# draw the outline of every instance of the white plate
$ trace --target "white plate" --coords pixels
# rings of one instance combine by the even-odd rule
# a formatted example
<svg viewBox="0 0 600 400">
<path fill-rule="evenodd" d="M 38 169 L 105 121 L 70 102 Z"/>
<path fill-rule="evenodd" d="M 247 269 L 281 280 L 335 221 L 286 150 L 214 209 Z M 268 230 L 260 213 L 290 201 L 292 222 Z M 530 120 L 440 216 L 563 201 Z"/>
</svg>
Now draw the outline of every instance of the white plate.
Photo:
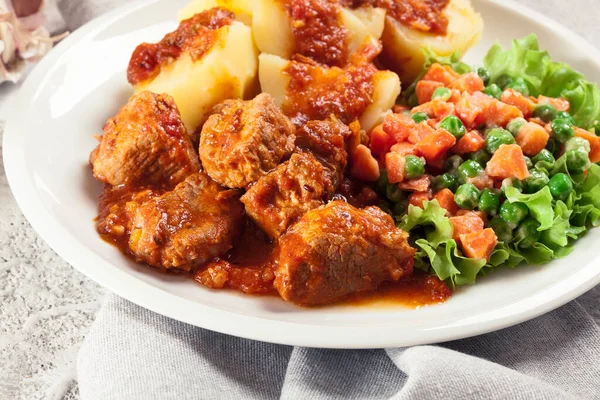
<svg viewBox="0 0 600 400">
<path fill-rule="evenodd" d="M 96 144 L 93 135 L 100 133 L 103 123 L 125 103 L 131 91 L 126 81 L 125 70 L 133 49 L 141 42 L 157 40 L 174 27 L 176 12 L 187 0 L 155 0 L 134 3 L 109 13 L 85 26 L 56 47 L 35 69 L 24 84 L 4 136 L 4 163 L 11 187 L 24 214 L 44 240 L 69 263 L 111 291 L 155 312 L 201 327 L 246 338 L 293 345 L 339 348 L 372 348 L 415 345 L 457 339 L 497 330 L 543 314 L 575 298 L 600 282 L 600 260 L 596 247 L 600 242 L 600 229 L 593 230 L 578 243 L 571 256 L 542 267 L 522 267 L 515 270 L 502 270 L 458 291 L 444 304 L 419 309 L 334 307 L 314 309 L 300 308 L 274 298 L 254 297 L 228 291 L 211 291 L 186 279 L 159 274 L 130 261 L 98 237 L 92 221 L 96 214 L 96 201 L 102 187 L 92 177 L 87 157 Z M 468 55 L 467 62 L 477 63 L 495 40 L 505 43 L 533 32 L 538 35 L 542 46 L 549 49 L 554 58 L 568 62 L 592 80 L 600 80 L 600 53 L 583 39 L 539 14 L 508 1 L 473 0 L 474 5 L 484 18 L 486 26 L 483 41 Z"/>
</svg>

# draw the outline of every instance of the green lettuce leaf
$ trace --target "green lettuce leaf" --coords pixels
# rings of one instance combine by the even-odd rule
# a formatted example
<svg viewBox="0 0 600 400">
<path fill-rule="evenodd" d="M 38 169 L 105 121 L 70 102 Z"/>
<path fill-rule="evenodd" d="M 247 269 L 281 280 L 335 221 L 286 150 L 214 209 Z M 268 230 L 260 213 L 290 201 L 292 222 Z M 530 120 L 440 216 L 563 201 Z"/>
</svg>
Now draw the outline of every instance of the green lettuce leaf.
<svg viewBox="0 0 600 400">
<path fill-rule="evenodd" d="M 532 217 L 540 223 L 539 231 L 543 231 L 552 227 L 554 214 L 552 206 L 552 196 L 548 187 L 546 186 L 541 190 L 532 194 L 524 194 L 514 187 L 507 187 L 505 194 L 509 202 L 522 202 L 527 206 Z"/>
<path fill-rule="evenodd" d="M 522 77 L 529 87 L 530 94 L 536 96 L 541 94 L 542 85 L 547 74 L 548 63 L 551 61 L 549 54 L 545 51 L 540 51 L 538 41 L 536 36 L 532 34 L 522 39 L 514 40 L 510 49 L 505 49 L 499 44 L 495 44 L 488 52 L 484 59 L 484 66 L 490 73 L 492 83 L 494 83 L 503 75 L 508 75 L 512 77 Z"/>
<path fill-rule="evenodd" d="M 426 239 L 419 239 L 416 243 L 428 256 L 432 268 L 440 279 L 445 281 L 452 287 L 474 283 L 478 274 L 486 263 L 486 259 L 476 259 L 466 258 L 460 255 L 458 251 L 456 242 L 451 239 L 434 248 Z"/>
<path fill-rule="evenodd" d="M 561 201 L 557 201 L 554 210 L 554 219 L 551 227 L 547 230 L 542 232 L 541 237 L 541 242 L 551 249 L 556 250 L 567 246 L 569 242 L 570 216 L 573 210 L 569 210 L 566 204 Z"/>
<path fill-rule="evenodd" d="M 410 204 L 407 212 L 398 226 L 408 232 L 419 226 L 424 228 L 425 233 L 425 237 L 434 248 L 452 238 L 453 228 L 449 219 L 445 216 L 446 210 L 439 205 L 437 200 L 424 202 L 424 209 L 411 205 Z"/>
<path fill-rule="evenodd" d="M 538 41 L 536 36 L 532 34 L 522 39 L 514 40 L 510 48 L 506 49 L 497 43 L 492 47 L 484 59 L 484 66 L 489 70 L 492 82 L 496 81 L 503 75 L 508 75 L 514 78 L 520 77 L 527 83 L 531 96 L 544 95 L 550 97 L 563 97 L 569 100 L 571 107 L 570 112 L 578 126 L 589 129 L 600 119 L 600 92 L 597 85 L 585 80 L 583 75 L 566 64 L 552 61 L 548 52 L 540 50 Z"/>
</svg>

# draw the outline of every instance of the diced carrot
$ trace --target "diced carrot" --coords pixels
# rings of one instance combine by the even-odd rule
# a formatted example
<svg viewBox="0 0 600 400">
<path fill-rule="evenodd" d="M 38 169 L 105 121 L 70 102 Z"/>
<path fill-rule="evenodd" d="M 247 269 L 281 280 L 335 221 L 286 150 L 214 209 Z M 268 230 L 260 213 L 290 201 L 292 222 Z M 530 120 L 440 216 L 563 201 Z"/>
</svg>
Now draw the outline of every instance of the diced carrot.
<svg viewBox="0 0 600 400">
<path fill-rule="evenodd" d="M 529 118 L 529 122 L 531 122 L 543 127 L 546 127 L 548 124 L 542 120 L 538 118 Z M 547 129 L 546 129 L 547 131 L 549 130 Z"/>
<path fill-rule="evenodd" d="M 569 111 L 570 107 L 570 105 L 569 101 L 563 98 L 553 98 L 540 95 L 537 100 L 539 104 L 548 104 L 553 106 L 559 111 Z"/>
<path fill-rule="evenodd" d="M 389 183 L 396 183 L 404 181 L 405 155 L 395 152 L 388 152 L 385 157 L 385 164 L 388 176 Z"/>
<path fill-rule="evenodd" d="M 461 76 L 448 86 L 451 89 L 455 89 L 461 92 L 473 93 L 484 89 L 484 85 L 483 81 L 476 72 L 469 72 Z"/>
<path fill-rule="evenodd" d="M 517 107 L 521 112 L 526 119 L 531 115 L 534 105 L 535 105 L 533 101 L 519 92 L 511 88 L 508 88 L 502 93 L 501 100 L 503 103 Z"/>
<path fill-rule="evenodd" d="M 431 101 L 431 98 L 434 92 L 437 88 L 444 87 L 442 83 L 434 81 L 424 80 L 420 80 L 417 84 L 415 90 L 416 95 L 418 100 L 418 103 L 421 104 Z"/>
<path fill-rule="evenodd" d="M 399 114 L 410 109 L 410 108 L 404 105 L 396 104 L 392 106 L 392 112 L 398 114 Z"/>
<path fill-rule="evenodd" d="M 486 220 L 487 222 L 487 215 L 485 212 L 477 210 L 471 210 L 459 209 L 456 213 L 457 216 L 466 216 L 464 215 L 470 216 L 474 216 L 479 218 L 485 222 Z"/>
<path fill-rule="evenodd" d="M 425 103 L 413 108 L 411 111 L 413 113 L 424 112 L 432 118 L 438 119 L 442 119 L 446 117 L 455 113 L 455 106 L 452 102 L 447 102 L 441 99 L 436 99 L 429 102 Z"/>
<path fill-rule="evenodd" d="M 549 133 L 542 127 L 529 121 L 520 128 L 515 138 L 518 145 L 521 147 L 524 154 L 530 156 L 535 156 L 543 149 L 544 149 L 549 139 Z"/>
<path fill-rule="evenodd" d="M 499 148 L 493 155 L 491 159 L 487 164 L 486 171 L 489 177 L 496 179 L 516 178 L 522 180 L 528 177 L 529 175 L 523 152 L 520 146 L 516 144 L 502 144 Z"/>
<path fill-rule="evenodd" d="M 424 138 L 428 136 L 436 134 L 436 129 L 431 126 L 427 121 L 422 121 L 413 128 L 410 132 L 408 136 L 408 142 L 415 144 Z"/>
<path fill-rule="evenodd" d="M 399 184 L 400 189 L 408 191 L 419 192 L 424 192 L 428 190 L 431 183 L 430 179 L 428 175 L 425 175 L 419 178 L 401 182 Z"/>
<path fill-rule="evenodd" d="M 389 135 L 393 137 L 396 143 L 404 141 L 409 136 L 410 132 L 414 129 L 416 125 L 412 118 L 402 114 L 389 114 L 385 116 L 383 123 L 383 130 Z"/>
<path fill-rule="evenodd" d="M 445 163 L 447 159 L 448 153 L 446 153 L 441 156 L 437 158 L 427 162 L 427 166 L 428 168 L 440 173 L 440 174 L 445 172 Z"/>
<path fill-rule="evenodd" d="M 381 124 L 374 128 L 369 135 L 370 140 L 369 142 L 369 146 L 371 150 L 374 154 L 379 155 L 386 154 L 395 143 L 394 139 L 383 130 L 383 125 Z"/>
<path fill-rule="evenodd" d="M 485 124 L 489 127 L 494 126 L 505 127 L 512 119 L 523 116 L 522 112 L 515 106 L 509 105 L 490 97 L 490 101 L 482 108 L 482 112 L 479 114 L 476 120 L 476 125 Z"/>
<path fill-rule="evenodd" d="M 575 136 L 582 138 L 586 140 L 590 143 L 591 150 L 589 154 L 590 161 L 593 163 L 596 163 L 600 161 L 600 138 L 594 134 L 590 132 L 580 128 L 575 128 Z"/>
<path fill-rule="evenodd" d="M 430 200 L 432 196 L 430 191 L 426 191 L 428 192 L 413 192 L 409 197 L 409 204 L 422 208 L 423 208 L 423 202 L 426 201 Z"/>
<path fill-rule="evenodd" d="M 468 178 L 467 179 L 467 183 L 470 183 L 477 187 L 480 191 L 486 188 L 493 188 L 494 185 L 494 181 L 484 172 L 474 177 Z"/>
<path fill-rule="evenodd" d="M 460 99 L 456 103 L 455 108 L 456 116 L 460 118 L 464 125 L 469 129 L 475 128 L 475 121 L 479 115 L 482 111 L 482 107 L 475 101 L 473 101 L 472 97 L 467 93 L 463 93 Z"/>
<path fill-rule="evenodd" d="M 433 198 L 437 200 L 439 205 L 446 210 L 446 215 L 449 216 L 453 215 L 458 211 L 458 207 L 454 200 L 454 195 L 450 189 L 445 188 L 433 194 Z"/>
<path fill-rule="evenodd" d="M 437 63 L 433 63 L 430 67 L 426 73 L 421 80 L 427 80 L 439 82 L 445 86 L 449 85 L 461 76 L 453 70 L 450 66 L 446 65 L 441 65 Z"/>
<path fill-rule="evenodd" d="M 453 239 L 460 243 L 460 236 L 466 234 L 482 231 L 484 228 L 484 221 L 475 214 L 466 214 L 449 218 L 450 221 L 453 227 Z"/>
<path fill-rule="evenodd" d="M 380 175 L 380 171 L 378 162 L 372 155 L 370 149 L 360 143 L 354 151 L 352 158 L 352 164 L 350 172 L 351 176 L 357 179 L 368 182 L 376 182 Z"/>
<path fill-rule="evenodd" d="M 477 130 L 473 130 L 467 132 L 456 144 L 453 149 L 454 153 L 461 155 L 463 154 L 475 152 L 480 150 L 485 146 L 485 141 L 481 134 Z"/>
<path fill-rule="evenodd" d="M 404 155 L 411 154 L 417 155 L 416 149 L 414 144 L 409 143 L 405 142 L 400 142 L 402 143 L 397 143 L 392 146 L 390 150 L 390 151 Z"/>
<path fill-rule="evenodd" d="M 423 137 L 416 145 L 417 153 L 425 158 L 428 163 L 440 158 L 450 149 L 455 145 L 456 139 L 453 135 L 444 129 L 440 128 L 433 134 Z"/>
<path fill-rule="evenodd" d="M 460 239 L 463 251 L 468 258 L 479 259 L 484 259 L 488 260 L 497 243 L 497 237 L 492 228 L 487 228 L 482 231 L 460 235 Z"/>
</svg>

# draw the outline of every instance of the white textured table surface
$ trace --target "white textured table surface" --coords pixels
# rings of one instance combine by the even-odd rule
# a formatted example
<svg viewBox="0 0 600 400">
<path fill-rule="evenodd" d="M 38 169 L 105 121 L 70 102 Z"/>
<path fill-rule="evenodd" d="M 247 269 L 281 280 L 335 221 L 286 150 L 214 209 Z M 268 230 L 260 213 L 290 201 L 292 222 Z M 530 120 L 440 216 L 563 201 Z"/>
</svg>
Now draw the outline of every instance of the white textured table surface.
<svg viewBox="0 0 600 400">
<path fill-rule="evenodd" d="M 75 381 L 75 363 L 78 349 L 88 327 L 93 321 L 103 295 L 103 289 L 86 278 L 63 261 L 36 235 L 19 210 L 10 192 L 1 162 L 0 163 L 0 399 L 20 399 L 45 398 L 54 399 L 78 397 Z M 520 2 L 541 11 L 571 28 L 600 48 L 599 0 L 521 0 Z M 10 113 L 11 101 L 19 90 L 17 85 L 0 85 L 0 121 L 5 120 Z M 598 304 L 600 297 L 600 290 L 596 289 L 585 296 L 585 300 Z M 0 132 L 4 125 L 0 122 Z"/>
</svg>

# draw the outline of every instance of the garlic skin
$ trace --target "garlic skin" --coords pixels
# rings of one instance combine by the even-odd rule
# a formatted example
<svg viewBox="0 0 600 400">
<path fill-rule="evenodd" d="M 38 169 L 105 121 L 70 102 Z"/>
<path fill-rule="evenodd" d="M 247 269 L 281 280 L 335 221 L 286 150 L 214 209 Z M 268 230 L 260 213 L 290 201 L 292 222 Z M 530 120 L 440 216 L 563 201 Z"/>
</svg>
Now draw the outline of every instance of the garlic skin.
<svg viewBox="0 0 600 400">
<path fill-rule="evenodd" d="M 25 67 L 29 63 L 38 61 L 52 48 L 54 40 L 43 26 L 44 20 L 43 13 L 44 1 L 41 2 L 37 12 L 22 18 L 18 18 L 15 14 L 10 0 L 0 0 L 0 83 L 7 81 L 16 82 L 22 77 Z"/>
</svg>

